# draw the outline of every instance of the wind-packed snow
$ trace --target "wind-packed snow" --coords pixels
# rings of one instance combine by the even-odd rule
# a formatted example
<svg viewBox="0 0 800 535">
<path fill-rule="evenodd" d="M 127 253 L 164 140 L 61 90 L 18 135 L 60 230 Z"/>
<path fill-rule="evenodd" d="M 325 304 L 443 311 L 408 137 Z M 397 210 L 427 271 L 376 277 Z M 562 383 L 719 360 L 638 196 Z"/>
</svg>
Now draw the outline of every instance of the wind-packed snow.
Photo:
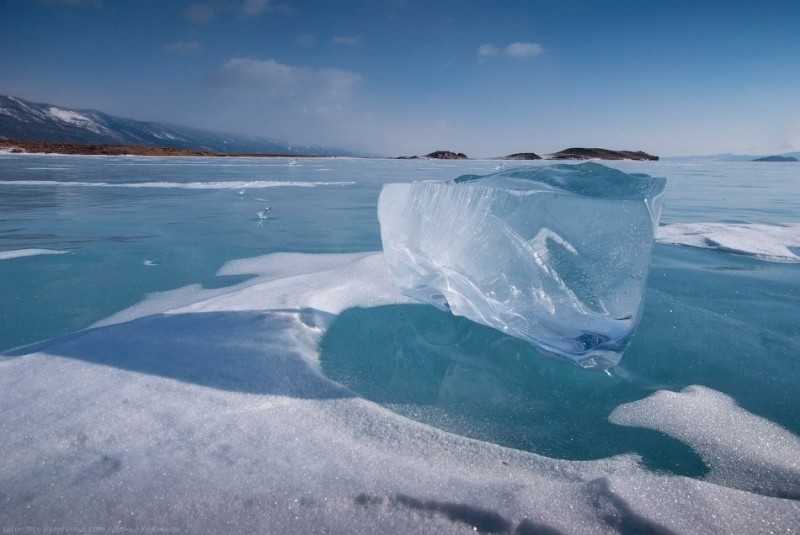
<svg viewBox="0 0 800 535">
<path fill-rule="evenodd" d="M 143 188 L 170 189 L 190 189 L 207 190 L 230 189 L 258 189 L 276 187 L 300 187 L 307 188 L 331 186 L 336 187 L 353 185 L 355 182 L 345 181 L 333 181 L 329 182 L 321 181 L 314 182 L 302 181 L 225 181 L 215 182 L 211 181 L 199 182 L 127 182 L 123 183 L 68 181 L 37 181 L 16 180 L 12 181 L 1 181 L 0 186 L 78 187 L 93 187 L 126 188 L 138 189 Z"/>
<path fill-rule="evenodd" d="M 0 251 L 0 260 L 4 260 L 24 257 L 41 255 L 64 254 L 70 251 L 35 248 L 28 248 L 26 249 L 21 249 L 5 251 Z"/>
<path fill-rule="evenodd" d="M 667 243 L 697 247 L 717 249 L 735 253 L 751 255 L 766 260 L 781 262 L 800 262 L 800 225 L 785 225 L 713 223 L 675 223 L 660 227 L 657 231 L 657 241 Z"/>
<path fill-rule="evenodd" d="M 763 418 L 753 415 L 737 406 L 733 398 L 701 386 L 691 386 L 679 392 L 659 391 L 646 399 L 618 407 L 609 417 L 612 422 L 621 425 L 645 427 L 663 432 L 688 444 L 700 454 L 711 470 L 706 480 L 722 485 L 751 491 L 796 499 L 800 499 L 800 438 Z"/>
</svg>

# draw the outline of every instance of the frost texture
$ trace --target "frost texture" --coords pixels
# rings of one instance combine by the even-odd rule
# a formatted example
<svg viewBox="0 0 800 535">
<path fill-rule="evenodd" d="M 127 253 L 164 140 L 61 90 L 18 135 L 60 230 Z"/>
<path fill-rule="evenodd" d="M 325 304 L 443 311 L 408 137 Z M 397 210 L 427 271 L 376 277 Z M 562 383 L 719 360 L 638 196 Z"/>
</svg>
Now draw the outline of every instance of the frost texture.
<svg viewBox="0 0 800 535">
<path fill-rule="evenodd" d="M 639 174 L 628 174 L 594 163 L 504 170 L 487 176 L 466 175 L 447 182 L 435 181 L 386 184 L 377 205 L 384 253 L 395 283 L 405 295 L 534 343 L 545 352 L 568 360 L 584 368 L 606 369 L 618 363 L 639 321 L 654 235 L 657 228 L 666 180 Z"/>
</svg>

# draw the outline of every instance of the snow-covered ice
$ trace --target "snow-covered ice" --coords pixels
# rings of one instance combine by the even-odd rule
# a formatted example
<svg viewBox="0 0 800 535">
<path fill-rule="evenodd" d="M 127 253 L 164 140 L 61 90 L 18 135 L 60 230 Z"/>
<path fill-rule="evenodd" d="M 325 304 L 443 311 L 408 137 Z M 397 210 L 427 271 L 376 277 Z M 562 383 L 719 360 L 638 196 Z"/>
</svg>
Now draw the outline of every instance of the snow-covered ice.
<svg viewBox="0 0 800 535">
<path fill-rule="evenodd" d="M 800 528 L 800 504 L 778 497 L 796 492 L 796 479 L 773 476 L 796 469 L 797 438 L 749 414 L 706 388 L 682 394 L 659 392 L 640 403 L 621 407 L 612 418 L 616 423 L 662 428 L 713 460 L 713 466 L 747 466 L 747 486 L 714 474 L 708 481 L 651 473 L 633 454 L 581 462 L 559 460 L 454 435 L 401 417 L 324 377 L 319 368 L 319 343 L 339 313 L 350 308 L 409 302 L 392 287 L 383 255 L 376 253 L 313 255 L 283 253 L 228 263 L 219 274 L 250 274 L 256 277 L 231 288 L 203 289 L 197 286 L 157 295 L 96 328 L 7 353 L 0 363 L 0 452 L 0 526 L 102 526 L 108 529 L 169 529 L 192 533 L 247 532 L 275 533 L 408 532 L 464 533 L 474 531 L 505 533 L 754 533 L 789 532 Z M 712 422 L 716 446 L 709 446 L 701 428 Z M 773 440 L 757 440 L 765 434 L 780 441 L 781 455 L 772 454 Z"/>
<path fill-rule="evenodd" d="M 741 254 L 751 255 L 765 260 L 781 262 L 800 262 L 800 225 L 775 225 L 748 223 L 709 223 L 675 223 L 658 227 L 657 236 L 658 242 L 714 249 Z"/>
<path fill-rule="evenodd" d="M 292 533 L 791 533 L 800 532 L 798 489 L 798 384 L 800 265 L 786 254 L 798 254 L 792 169 L 752 164 L 708 164 L 687 172 L 671 162 L 617 162 L 619 169 L 671 178 L 659 239 L 654 247 L 641 323 L 621 365 L 597 374 L 539 355 L 532 344 L 415 301 L 396 290 L 382 251 L 375 207 L 383 183 L 492 173 L 497 161 L 442 162 L 357 159 L 304 159 L 296 170 L 277 160 L 244 159 L 46 156 L 2 155 L 0 194 L 4 250 L 15 257 L 0 261 L 0 337 L 8 348 L 35 340 L 48 340 L 0 353 L 0 522 L 3 532 Z M 325 168 L 327 186 L 244 190 L 244 186 L 314 181 Z M 276 216 L 267 228 L 256 227 L 255 214 L 269 205 Z M 21 256 L 15 252 L 35 249 L 70 251 L 59 256 Z"/>
<path fill-rule="evenodd" d="M 0 251 L 0 260 L 4 260 L 24 257 L 41 255 L 64 254 L 70 252 L 63 250 L 46 249 L 40 248 L 27 248 L 25 249 L 21 249 L 5 251 Z"/>
<path fill-rule="evenodd" d="M 33 180 L 9 180 L 0 182 L 0 187 L 5 186 L 67 187 L 129 188 L 136 189 L 146 188 L 161 189 L 184 189 L 205 190 L 228 189 L 259 189 L 277 187 L 301 187 L 305 188 L 324 187 L 341 187 L 355 184 L 349 181 L 333 181 L 329 182 L 321 181 L 312 182 L 304 181 L 284 181 L 264 180 L 242 181 L 170 182 L 166 181 L 154 182 L 132 182 L 116 183 L 104 182 Z"/>
<path fill-rule="evenodd" d="M 719 484 L 744 490 L 796 499 L 800 499 L 800 438 L 777 425 L 742 409 L 728 396 L 702 386 L 690 386 L 680 392 L 660 391 L 645 399 L 618 407 L 609 417 L 616 424 L 656 429 L 687 443 L 700 454 L 711 470 L 706 479 Z"/>
</svg>

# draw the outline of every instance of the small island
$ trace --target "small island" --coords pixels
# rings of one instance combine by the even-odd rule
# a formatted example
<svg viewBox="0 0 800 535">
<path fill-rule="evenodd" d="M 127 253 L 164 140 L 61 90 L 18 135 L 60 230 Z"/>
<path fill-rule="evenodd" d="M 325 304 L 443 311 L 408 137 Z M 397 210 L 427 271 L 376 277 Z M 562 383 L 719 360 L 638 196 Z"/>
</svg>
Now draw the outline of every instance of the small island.
<svg viewBox="0 0 800 535">
<path fill-rule="evenodd" d="M 659 161 L 659 157 L 647 153 L 642 151 L 629 151 L 625 150 L 619 151 L 600 148 L 570 148 L 546 156 L 547 159 L 560 160 L 585 160 L 590 159 L 615 160 Z"/>
<path fill-rule="evenodd" d="M 799 160 L 795 157 L 787 156 L 773 155 L 774 156 L 769 156 L 758 158 L 751 161 L 758 162 L 796 162 Z"/>
<path fill-rule="evenodd" d="M 454 160 L 457 159 L 469 159 L 465 154 L 447 150 L 439 150 L 433 152 L 426 155 L 425 158 L 436 159 Z"/>
<path fill-rule="evenodd" d="M 506 156 L 493 158 L 501 160 L 527 161 L 538 160 L 586 160 L 590 159 L 611 160 L 659 161 L 659 157 L 642 151 L 614 150 L 599 148 L 570 148 L 551 154 L 541 155 L 534 152 L 522 152 L 510 154 Z M 430 159 L 453 160 L 465 160 L 469 157 L 463 153 L 447 150 L 438 150 L 422 156 L 400 156 L 396 159 Z"/>
<path fill-rule="evenodd" d="M 522 153 L 517 153 L 506 156 L 501 159 L 508 160 L 539 160 L 543 158 L 539 155 L 532 152 L 524 152 Z"/>
</svg>

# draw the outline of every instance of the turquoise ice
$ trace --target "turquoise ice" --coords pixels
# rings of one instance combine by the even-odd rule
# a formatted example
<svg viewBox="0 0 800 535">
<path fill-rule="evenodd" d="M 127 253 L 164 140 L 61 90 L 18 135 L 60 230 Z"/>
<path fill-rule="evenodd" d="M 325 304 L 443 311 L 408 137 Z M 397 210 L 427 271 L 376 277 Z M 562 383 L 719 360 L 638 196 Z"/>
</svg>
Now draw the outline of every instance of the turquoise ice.
<svg viewBox="0 0 800 535">
<path fill-rule="evenodd" d="M 533 343 L 543 351 L 589 369 L 605 369 L 617 365 L 639 322 L 654 236 L 658 225 L 666 180 L 642 174 L 629 174 L 594 163 L 505 170 L 484 176 L 466 175 L 453 180 L 385 184 L 379 199 L 378 209 L 384 253 L 395 283 L 405 295 Z"/>
</svg>

